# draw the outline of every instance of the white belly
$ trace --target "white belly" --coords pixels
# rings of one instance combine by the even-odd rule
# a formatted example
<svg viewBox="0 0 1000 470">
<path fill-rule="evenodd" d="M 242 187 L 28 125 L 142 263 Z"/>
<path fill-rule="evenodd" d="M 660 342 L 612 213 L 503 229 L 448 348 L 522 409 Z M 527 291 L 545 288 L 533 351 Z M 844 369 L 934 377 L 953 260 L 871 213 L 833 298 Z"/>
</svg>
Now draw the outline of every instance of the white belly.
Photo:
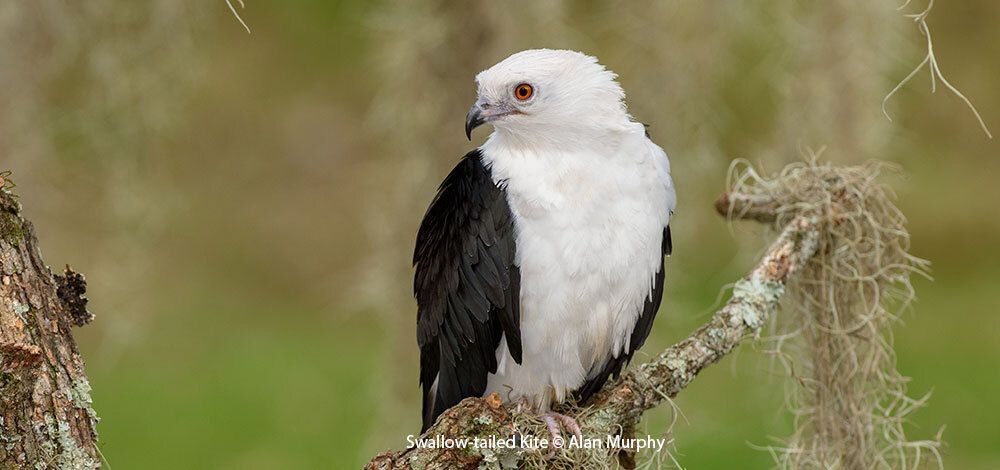
<svg viewBox="0 0 1000 470">
<path fill-rule="evenodd" d="M 543 409 L 562 401 L 595 374 L 612 355 L 616 357 L 628 347 L 629 336 L 646 299 L 650 295 L 653 278 L 660 265 L 662 232 L 668 221 L 674 197 L 665 154 L 645 138 L 615 155 L 598 155 L 579 152 L 541 155 L 492 153 L 494 179 L 506 182 L 509 202 L 517 225 L 517 259 L 521 272 L 521 316 L 522 364 L 515 364 L 502 340 L 498 351 L 499 371 L 489 377 L 487 393 L 496 392 L 509 401 L 524 396 Z"/>
</svg>

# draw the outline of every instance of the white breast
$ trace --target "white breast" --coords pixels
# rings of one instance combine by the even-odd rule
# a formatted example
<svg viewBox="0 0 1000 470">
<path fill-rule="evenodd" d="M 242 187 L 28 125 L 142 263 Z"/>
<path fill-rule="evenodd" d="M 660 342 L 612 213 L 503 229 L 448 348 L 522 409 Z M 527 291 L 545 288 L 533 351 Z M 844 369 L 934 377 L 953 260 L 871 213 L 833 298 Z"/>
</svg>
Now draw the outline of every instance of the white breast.
<svg viewBox="0 0 1000 470">
<path fill-rule="evenodd" d="M 489 377 L 487 394 L 495 391 L 511 401 L 523 395 L 545 410 L 553 401 L 561 402 L 613 356 L 617 356 L 628 347 L 629 336 L 651 288 L 653 278 L 660 265 L 662 233 L 676 202 L 666 154 L 644 136 L 642 126 L 637 124 L 628 131 L 602 139 L 602 147 L 542 150 L 509 148 L 493 137 L 483 147 L 485 164 L 491 165 L 495 181 L 506 186 L 517 229 L 517 261 L 521 270 L 521 328 L 523 356 L 520 366 L 510 357 L 503 340 L 498 351 L 499 370 Z"/>
</svg>

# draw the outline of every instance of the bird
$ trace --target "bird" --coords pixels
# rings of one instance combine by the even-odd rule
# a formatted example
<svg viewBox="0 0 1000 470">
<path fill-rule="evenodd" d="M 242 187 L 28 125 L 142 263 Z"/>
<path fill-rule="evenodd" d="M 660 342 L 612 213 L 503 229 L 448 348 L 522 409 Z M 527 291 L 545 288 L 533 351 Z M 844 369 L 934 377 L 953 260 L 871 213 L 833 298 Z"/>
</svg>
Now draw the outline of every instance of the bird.
<svg viewBox="0 0 1000 470">
<path fill-rule="evenodd" d="M 616 74 L 600 64 L 595 57 L 571 50 L 535 49 L 518 52 L 476 75 L 477 99 L 465 118 L 465 134 L 469 141 L 475 128 L 488 123 L 495 129 L 482 145 L 463 156 L 440 185 L 418 228 L 413 259 L 421 387 L 423 392 L 422 433 L 445 411 L 467 397 L 482 397 L 496 392 L 504 402 L 530 408 L 542 418 L 554 438 L 561 436 L 560 427 L 580 437 L 580 427 L 574 418 L 553 411 L 553 407 L 572 399 L 581 405 L 620 373 L 648 337 L 663 296 L 666 257 L 672 253 L 670 219 L 677 203 L 667 153 L 650 139 L 645 125 L 631 118 Z"/>
</svg>

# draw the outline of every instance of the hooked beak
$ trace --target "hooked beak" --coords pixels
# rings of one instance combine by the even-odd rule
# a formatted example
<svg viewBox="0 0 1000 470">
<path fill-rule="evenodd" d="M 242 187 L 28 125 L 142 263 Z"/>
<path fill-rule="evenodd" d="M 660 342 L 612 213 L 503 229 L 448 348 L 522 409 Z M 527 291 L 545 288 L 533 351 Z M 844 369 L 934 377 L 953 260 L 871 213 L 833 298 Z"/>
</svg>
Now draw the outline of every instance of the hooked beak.
<svg viewBox="0 0 1000 470">
<path fill-rule="evenodd" d="M 485 123 L 491 122 L 505 116 L 521 113 L 517 109 L 513 108 L 508 105 L 494 105 L 480 99 L 472 106 L 467 115 L 465 123 L 465 132 L 467 137 L 471 142 L 471 132 L 477 127 Z"/>
<path fill-rule="evenodd" d="M 477 101 L 469 111 L 465 123 L 465 132 L 467 137 L 471 142 L 471 134 L 472 130 L 486 122 L 479 104 Z"/>
</svg>

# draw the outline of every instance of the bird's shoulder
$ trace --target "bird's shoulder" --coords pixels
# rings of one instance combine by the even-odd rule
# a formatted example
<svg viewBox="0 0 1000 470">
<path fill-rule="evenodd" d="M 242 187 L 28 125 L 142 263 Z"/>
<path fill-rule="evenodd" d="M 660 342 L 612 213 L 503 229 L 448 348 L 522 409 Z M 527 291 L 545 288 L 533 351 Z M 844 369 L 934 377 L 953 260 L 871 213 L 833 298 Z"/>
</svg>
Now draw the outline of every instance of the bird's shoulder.
<svg viewBox="0 0 1000 470">
<path fill-rule="evenodd" d="M 503 211 L 503 207 L 496 207 L 496 201 L 502 197 L 503 190 L 493 183 L 489 169 L 483 164 L 481 151 L 477 149 L 466 154 L 449 173 L 440 184 L 437 192 L 427 209 L 418 230 L 416 248 L 413 258 L 413 264 L 419 268 L 422 262 L 428 261 L 431 256 L 436 255 L 431 250 L 443 248 L 441 243 L 448 243 L 447 236 L 460 236 L 472 217 L 489 210 Z"/>
</svg>

